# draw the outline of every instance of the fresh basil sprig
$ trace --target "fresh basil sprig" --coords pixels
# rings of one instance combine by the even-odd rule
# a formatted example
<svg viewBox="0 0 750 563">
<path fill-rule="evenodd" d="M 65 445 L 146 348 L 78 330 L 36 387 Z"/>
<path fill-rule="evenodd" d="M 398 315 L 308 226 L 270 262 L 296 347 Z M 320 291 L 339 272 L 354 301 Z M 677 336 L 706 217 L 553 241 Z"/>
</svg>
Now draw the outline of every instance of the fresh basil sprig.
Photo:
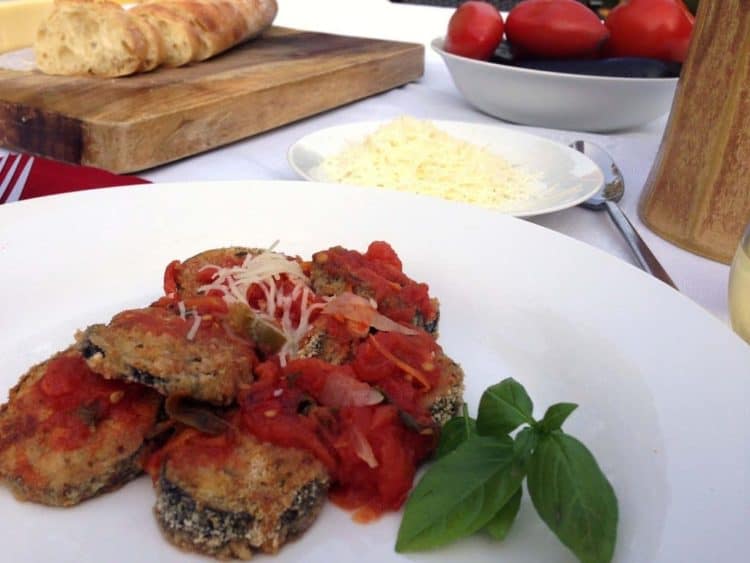
<svg viewBox="0 0 750 563">
<path fill-rule="evenodd" d="M 478 436 L 477 421 L 469 416 L 466 404 L 463 404 L 463 414 L 452 418 L 444 425 L 441 431 L 440 441 L 435 455 L 438 459 L 443 457 L 455 449 L 470 438 Z"/>
<path fill-rule="evenodd" d="M 617 536 L 618 506 L 614 491 L 590 451 L 579 441 L 562 431 L 562 424 L 578 406 L 569 402 L 551 405 L 540 422 L 533 419 L 533 403 L 521 383 L 509 378 L 488 388 L 481 398 L 476 421 L 471 418 L 465 405 L 462 414 L 449 421 L 443 429 L 435 463 L 429 468 L 408 499 L 396 545 L 399 553 L 437 548 L 482 530 L 497 540 L 504 540 L 520 510 L 523 478 L 527 476 L 527 487 L 533 504 L 542 519 L 564 544 L 584 563 L 606 563 L 612 560 Z M 509 434 L 517 430 L 514 439 Z"/>
</svg>

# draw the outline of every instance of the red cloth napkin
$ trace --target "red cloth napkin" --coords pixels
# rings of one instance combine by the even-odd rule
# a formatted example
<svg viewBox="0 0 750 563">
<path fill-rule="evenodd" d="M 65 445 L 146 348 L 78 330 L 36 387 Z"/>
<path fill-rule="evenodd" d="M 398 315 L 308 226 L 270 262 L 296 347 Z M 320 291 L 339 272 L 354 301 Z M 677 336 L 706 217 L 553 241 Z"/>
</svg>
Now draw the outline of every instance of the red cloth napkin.
<svg viewBox="0 0 750 563">
<path fill-rule="evenodd" d="M 135 176 L 119 175 L 100 169 L 86 166 L 74 165 L 35 156 L 24 188 L 18 200 L 21 200 L 44 196 L 103 187 L 150 183 L 149 181 Z M 31 156 L 25 154 L 12 156 L 3 159 L 4 154 L 0 154 L 0 188 L 6 175 L 11 170 L 14 160 L 21 159 L 16 167 L 10 182 L 0 197 L 0 204 L 6 203 L 11 194 L 11 188 L 22 172 Z"/>
</svg>

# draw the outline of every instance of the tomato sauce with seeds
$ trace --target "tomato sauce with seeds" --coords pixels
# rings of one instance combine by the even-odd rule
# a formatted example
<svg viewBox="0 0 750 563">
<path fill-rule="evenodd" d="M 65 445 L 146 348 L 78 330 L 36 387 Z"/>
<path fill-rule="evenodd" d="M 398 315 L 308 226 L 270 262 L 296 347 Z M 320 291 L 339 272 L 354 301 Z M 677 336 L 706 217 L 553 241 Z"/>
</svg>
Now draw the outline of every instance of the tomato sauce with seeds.
<svg viewBox="0 0 750 563">
<path fill-rule="evenodd" d="M 391 332 L 387 333 L 382 332 L 372 336 L 357 347 L 352 366 L 358 378 L 380 388 L 389 400 L 403 410 L 411 415 L 421 424 L 430 425 L 431 418 L 423 406 L 425 393 L 439 385 L 440 379 L 440 371 L 435 359 L 440 347 L 431 336 L 425 333 L 406 335 Z"/>
<path fill-rule="evenodd" d="M 55 357 L 48 362 L 43 377 L 33 385 L 24 399 L 37 410 L 52 412 L 49 416 L 39 421 L 35 430 L 49 435 L 51 447 L 58 451 L 68 451 L 80 448 L 91 438 L 100 422 L 107 419 L 116 420 L 123 429 L 127 429 L 138 423 L 152 408 L 149 403 L 138 404 L 148 393 L 155 393 L 138 385 L 104 379 L 91 371 L 82 357 L 76 354 L 66 354 Z"/>
<path fill-rule="evenodd" d="M 328 468 L 334 484 L 330 492 L 330 499 L 340 507 L 355 511 L 354 520 L 362 522 L 372 520 L 384 512 L 400 508 L 412 486 L 416 468 L 436 446 L 437 433 L 432 427 L 422 434 L 406 427 L 399 412 L 401 405 L 380 403 L 375 405 L 347 406 L 336 408 L 323 406 L 323 394 L 327 382 L 336 381 L 338 385 L 362 385 L 352 365 L 338 366 L 316 359 L 300 359 L 289 362 L 283 370 L 276 361 L 263 362 L 256 370 L 259 380 L 248 388 L 240 402 L 244 426 L 258 438 L 282 446 L 299 448 L 310 452 Z M 426 426 L 434 426 L 427 412 L 418 408 L 419 392 L 415 391 L 410 404 L 404 396 L 399 399 L 411 412 L 419 413 Z M 391 381 L 388 372 L 378 377 L 381 383 Z M 341 389 L 342 396 L 346 396 L 348 389 Z M 435 342 L 427 334 L 425 341 Z M 334 371 L 338 375 L 335 379 L 330 376 Z"/>
<path fill-rule="evenodd" d="M 281 318 L 282 310 L 287 323 L 298 327 L 302 310 L 307 309 L 308 321 L 337 344 L 353 346 L 355 359 L 343 367 L 315 359 L 292 359 L 283 368 L 276 356 L 254 366 L 255 382 L 241 389 L 235 427 L 269 443 L 306 450 L 323 463 L 332 477 L 331 499 L 340 506 L 355 511 L 354 519 L 363 523 L 402 506 L 412 486 L 417 467 L 436 448 L 439 430 L 426 408 L 426 395 L 440 384 L 440 371 L 434 360 L 440 349 L 431 335 L 421 332 L 414 336 L 382 331 L 370 335 L 370 326 L 329 315 L 321 315 L 318 307 L 310 311 L 308 305 L 324 301 L 310 290 L 305 304 L 298 283 L 283 273 L 269 281 L 276 286 L 270 289 L 259 283 L 251 284 L 244 295 L 250 308 Z M 437 319 L 437 304 L 430 299 L 427 285 L 413 281 L 403 273 L 401 260 L 386 242 L 373 242 L 364 254 L 338 247 L 314 254 L 313 261 L 300 264 L 308 277 L 318 268 L 335 279 L 342 279 L 346 290 L 377 300 L 379 313 L 408 326 L 420 319 L 429 324 Z M 166 456 L 196 456 L 196 462 L 213 464 L 231 451 L 231 444 L 190 429 L 171 441 L 149 460 L 149 470 L 155 479 Z M 170 264 L 165 275 L 165 291 L 190 284 L 199 286 L 212 283 L 219 267 L 239 266 L 245 258 L 217 255 L 220 261 L 202 268 L 196 264 Z M 218 291 L 208 293 L 207 298 L 220 298 L 224 292 Z M 274 303 L 267 303 L 275 292 Z"/>
<path fill-rule="evenodd" d="M 358 288 L 357 293 L 364 294 L 369 293 L 378 303 L 379 312 L 397 322 L 412 323 L 418 312 L 424 319 L 434 319 L 437 314 L 436 305 L 430 300 L 428 284 L 416 283 L 403 273 L 401 263 L 393 249 L 386 242 L 372 242 L 365 254 L 337 247 L 315 254 L 312 261 L 334 277 L 343 277 L 347 283 Z"/>
<path fill-rule="evenodd" d="M 174 312 L 160 307 L 152 307 L 150 308 L 124 311 L 116 315 L 110 323 L 110 327 L 126 330 L 138 330 L 156 336 L 168 335 L 180 339 L 186 339 L 194 323 L 194 317 L 190 314 L 184 319 Z M 226 330 L 220 323 L 217 317 L 208 314 L 203 316 L 194 339 L 199 340 L 203 338 L 224 338 L 228 336 Z"/>
<path fill-rule="evenodd" d="M 149 456 L 144 468 L 155 483 L 158 479 L 162 468 L 167 461 L 172 461 L 179 466 L 216 467 L 224 466 L 235 450 L 237 443 L 235 431 L 231 430 L 215 436 L 204 433 L 192 428 L 184 428 L 177 435 L 172 437 L 166 444 Z M 237 417 L 231 417 L 227 420 L 231 426 L 235 426 L 237 422 Z"/>
<path fill-rule="evenodd" d="M 237 256 L 222 251 L 202 257 L 200 261 L 196 260 L 192 262 L 184 263 L 178 260 L 171 261 L 165 269 L 163 286 L 165 295 L 176 294 L 186 289 L 192 293 L 198 288 L 192 285 L 204 285 L 212 282 L 219 268 L 239 266 L 244 262 L 245 255 Z M 221 296 L 220 292 L 209 292 L 208 295 L 215 294 Z"/>
<path fill-rule="evenodd" d="M 249 307 L 254 311 L 268 314 L 272 310 L 274 318 L 280 321 L 285 314 L 291 326 L 295 327 L 299 326 L 303 308 L 315 303 L 324 303 L 311 289 L 307 293 L 306 303 L 303 303 L 304 293 L 300 291 L 298 284 L 291 280 L 288 275 L 281 273 L 277 279 L 271 281 L 275 286 L 276 301 L 269 306 L 268 300 L 269 294 L 260 284 L 254 283 L 249 286 L 246 293 L 246 297 Z M 320 308 L 311 310 L 308 321 L 313 322 L 319 314 Z M 279 306 L 279 297 L 282 300 L 291 299 L 287 307 Z M 298 294 L 293 295 L 296 289 Z"/>
</svg>

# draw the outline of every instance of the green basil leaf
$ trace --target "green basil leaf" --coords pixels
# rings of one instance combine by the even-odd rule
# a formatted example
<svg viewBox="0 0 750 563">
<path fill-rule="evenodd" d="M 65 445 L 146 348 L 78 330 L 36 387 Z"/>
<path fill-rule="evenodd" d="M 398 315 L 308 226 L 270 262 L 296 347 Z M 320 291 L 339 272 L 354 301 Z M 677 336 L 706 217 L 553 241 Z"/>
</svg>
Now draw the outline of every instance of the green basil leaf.
<svg viewBox="0 0 750 563">
<path fill-rule="evenodd" d="M 517 433 L 514 442 L 514 455 L 518 463 L 525 468 L 540 438 L 540 433 L 536 428 L 530 427 L 526 427 Z"/>
<path fill-rule="evenodd" d="M 511 528 L 519 511 L 522 497 L 522 487 L 519 487 L 517 491 L 501 509 L 490 521 L 485 528 L 488 532 L 495 540 L 500 541 L 504 540 Z"/>
<path fill-rule="evenodd" d="M 560 429 L 565 421 L 569 416 L 579 405 L 572 403 L 557 403 L 548 408 L 539 426 L 543 432 L 550 432 Z"/>
<path fill-rule="evenodd" d="M 437 548 L 474 533 L 485 526 L 509 500 L 520 486 L 524 473 L 514 461 L 512 440 L 490 437 L 475 437 L 465 442 L 430 467 L 419 482 L 408 499 L 399 530 L 396 546 L 397 553 Z"/>
<path fill-rule="evenodd" d="M 473 437 L 478 437 L 476 424 L 476 420 L 470 417 L 468 419 L 463 416 L 456 416 L 448 421 L 441 430 L 440 440 L 436 453 L 436 458 L 441 458 L 451 452 L 464 442 Z"/>
<path fill-rule="evenodd" d="M 561 541 L 584 563 L 605 563 L 611 561 L 616 543 L 618 516 L 618 505 L 614 490 L 599 467 L 594 457 L 584 445 L 574 438 L 558 430 L 541 437 L 530 459 L 527 485 L 533 503 L 540 516 Z"/>
<path fill-rule="evenodd" d="M 523 386 L 512 378 L 508 378 L 488 388 L 483 394 L 480 401 L 477 422 L 477 427 L 480 435 L 488 436 L 508 434 L 524 423 L 534 425 L 536 421 L 532 418 L 533 404 Z"/>
</svg>

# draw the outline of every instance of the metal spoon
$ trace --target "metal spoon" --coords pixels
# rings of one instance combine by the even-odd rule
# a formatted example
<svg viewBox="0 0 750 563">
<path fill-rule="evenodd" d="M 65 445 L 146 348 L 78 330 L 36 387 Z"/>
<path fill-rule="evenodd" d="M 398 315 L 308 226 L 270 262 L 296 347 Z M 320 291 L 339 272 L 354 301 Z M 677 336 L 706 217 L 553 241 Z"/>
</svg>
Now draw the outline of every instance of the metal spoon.
<svg viewBox="0 0 750 563">
<path fill-rule="evenodd" d="M 624 179 L 618 167 L 607 151 L 601 147 L 588 141 L 577 140 L 570 144 L 570 147 L 588 156 L 602 169 L 605 179 L 603 188 L 596 194 L 581 204 L 582 207 L 593 210 L 599 210 L 606 209 L 615 224 L 626 240 L 640 267 L 647 272 L 676 289 L 678 288 L 643 240 L 625 214 L 617 204 L 624 194 Z"/>
</svg>

